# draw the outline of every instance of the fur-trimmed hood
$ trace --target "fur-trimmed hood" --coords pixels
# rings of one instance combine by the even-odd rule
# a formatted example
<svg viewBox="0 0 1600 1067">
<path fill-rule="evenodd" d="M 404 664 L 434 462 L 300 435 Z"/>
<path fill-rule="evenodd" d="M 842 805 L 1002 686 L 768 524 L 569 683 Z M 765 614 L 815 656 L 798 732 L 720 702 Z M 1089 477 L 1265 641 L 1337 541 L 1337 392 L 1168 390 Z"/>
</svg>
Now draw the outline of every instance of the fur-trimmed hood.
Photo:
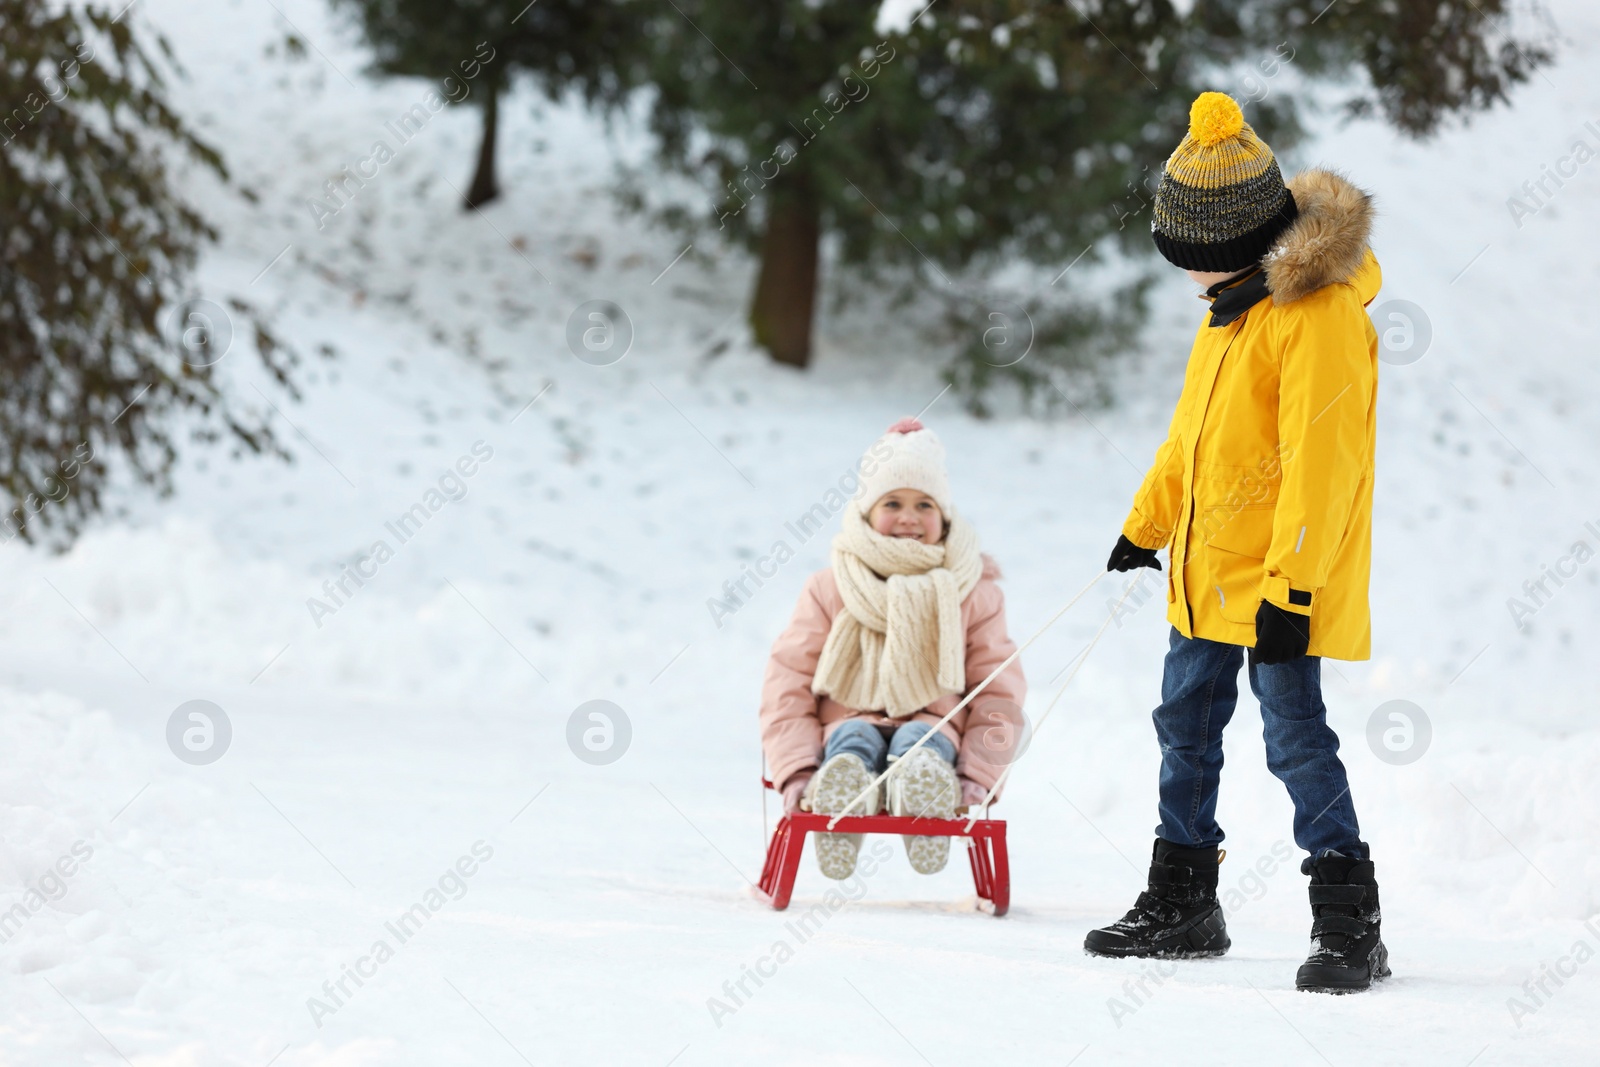
<svg viewBox="0 0 1600 1067">
<path fill-rule="evenodd" d="M 1298 216 L 1263 259 L 1266 286 L 1278 305 L 1292 303 L 1327 285 L 1348 281 L 1356 275 L 1366 261 L 1374 211 L 1371 196 L 1334 171 L 1313 168 L 1298 174 L 1286 183 L 1298 207 Z"/>
</svg>

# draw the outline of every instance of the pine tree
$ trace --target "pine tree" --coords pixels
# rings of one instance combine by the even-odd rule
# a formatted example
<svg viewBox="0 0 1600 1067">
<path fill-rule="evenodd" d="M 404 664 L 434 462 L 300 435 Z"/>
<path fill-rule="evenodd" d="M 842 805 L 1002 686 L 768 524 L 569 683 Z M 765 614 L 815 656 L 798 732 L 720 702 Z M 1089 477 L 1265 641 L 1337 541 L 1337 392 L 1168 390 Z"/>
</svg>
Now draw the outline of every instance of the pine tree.
<svg viewBox="0 0 1600 1067">
<path fill-rule="evenodd" d="M 632 83 L 629 65 L 638 58 L 638 22 L 623 0 L 405 0 L 334 0 L 335 6 L 351 13 L 374 52 L 373 73 L 455 79 L 464 85 L 463 101 L 475 93 L 482 112 L 482 134 L 473 176 L 463 204 L 470 209 L 493 200 L 500 194 L 496 166 L 500 100 L 517 75 L 528 74 L 551 100 L 570 90 L 580 93 L 589 104 L 619 103 Z"/>
<path fill-rule="evenodd" d="M 1410 137 L 1433 135 L 1444 122 L 1510 101 L 1510 90 L 1553 61 L 1553 27 L 1543 24 L 1537 36 L 1520 38 L 1511 32 L 1535 27 L 1514 27 L 1509 0 L 1394 0 L 1384 5 L 1346 1 L 1308 5 L 1296 0 L 1199 0 L 1192 19 L 1216 54 L 1224 54 L 1229 44 L 1246 46 L 1244 56 L 1263 56 L 1286 47 L 1306 76 L 1326 82 L 1341 80 L 1356 69 L 1365 75 L 1365 86 L 1352 94 L 1343 107 L 1350 117 L 1377 115 Z"/>
<path fill-rule="evenodd" d="M 1184 15 L 1169 0 L 935 0 L 903 28 L 883 35 L 873 31 L 879 5 L 843 0 L 687 0 L 654 18 L 656 100 L 651 120 L 666 164 L 699 179 L 709 192 L 709 220 L 757 252 L 760 264 L 749 315 L 754 336 L 778 361 L 804 367 L 809 358 L 821 242 L 831 235 L 845 269 L 903 265 L 959 305 L 982 305 L 959 283 L 1011 258 L 1084 269 L 1114 250 L 1149 253 L 1147 199 L 1195 93 L 1270 55 L 1283 37 L 1306 41 L 1302 68 L 1312 78 L 1335 79 L 1363 67 L 1373 88 L 1351 102 L 1353 111 L 1376 110 L 1406 132 L 1427 133 L 1450 114 L 1491 105 L 1550 56 L 1505 36 L 1504 0 L 1396 0 L 1381 6 L 1336 2 L 1319 18 L 1295 0 L 1200 0 Z M 1134 283 L 1108 308 L 1069 307 L 1040 331 L 1068 348 L 1090 344 L 1094 336 L 1124 336 L 1140 314 L 1141 287 Z M 1252 121 L 1263 134 L 1287 146 L 1298 132 L 1298 101 L 1284 93 L 1255 106 Z M 955 379 L 980 390 L 996 375 L 967 359 Z"/>
<path fill-rule="evenodd" d="M 181 418 L 201 440 L 231 439 L 240 451 L 283 455 L 266 425 L 231 408 L 214 383 L 214 364 L 227 352 L 235 318 L 252 329 L 254 346 L 270 374 L 293 395 L 289 373 L 295 361 L 249 304 L 230 300 L 230 309 L 196 298 L 189 283 L 199 252 L 217 234 L 171 187 L 169 167 L 182 157 L 226 180 L 221 156 L 191 134 L 165 100 L 163 70 L 126 22 L 99 6 L 43 5 L 31 0 L 0 0 L 0 97 L 11 109 L 0 118 L 0 216 L 6 220 L 0 262 L 0 488 L 7 499 L 0 537 L 68 543 L 102 506 L 102 494 L 113 465 L 166 492 L 176 454 L 172 425 Z M 155 45 L 170 62 L 171 50 L 159 35 Z"/>
</svg>

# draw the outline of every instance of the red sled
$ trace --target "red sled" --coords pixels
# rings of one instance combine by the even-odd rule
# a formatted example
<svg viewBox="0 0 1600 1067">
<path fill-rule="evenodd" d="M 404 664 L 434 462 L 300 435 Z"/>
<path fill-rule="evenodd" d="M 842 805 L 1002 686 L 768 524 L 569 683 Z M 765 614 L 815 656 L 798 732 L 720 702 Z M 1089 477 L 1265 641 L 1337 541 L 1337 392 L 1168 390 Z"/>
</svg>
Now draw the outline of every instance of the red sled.
<svg viewBox="0 0 1600 1067">
<path fill-rule="evenodd" d="M 1009 865 L 1006 838 L 1006 823 L 1002 820 L 978 819 L 969 828 L 967 818 L 937 819 L 882 815 L 865 816 L 849 815 L 840 819 L 832 832 L 956 837 L 965 839 L 977 896 L 989 904 L 994 916 L 1004 916 L 1009 908 Z M 827 832 L 831 814 L 799 812 L 782 816 L 770 840 L 757 895 L 777 911 L 788 908 L 808 832 Z M 763 778 L 764 787 L 773 788 L 772 783 Z"/>
</svg>

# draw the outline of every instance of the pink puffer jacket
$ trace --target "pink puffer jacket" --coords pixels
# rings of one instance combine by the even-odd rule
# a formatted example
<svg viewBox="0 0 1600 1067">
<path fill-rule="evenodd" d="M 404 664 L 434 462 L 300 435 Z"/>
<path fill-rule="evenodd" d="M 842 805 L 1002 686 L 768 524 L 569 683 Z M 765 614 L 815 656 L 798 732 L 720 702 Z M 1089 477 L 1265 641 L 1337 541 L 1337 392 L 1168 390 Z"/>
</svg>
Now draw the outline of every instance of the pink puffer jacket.
<svg viewBox="0 0 1600 1067">
<path fill-rule="evenodd" d="M 815 669 L 835 615 L 844 608 L 831 568 L 809 576 L 788 626 L 773 645 L 763 685 L 760 714 L 761 737 L 770 779 L 781 788 L 793 774 L 818 767 L 826 738 L 838 725 L 855 717 L 890 726 L 911 721 L 938 722 L 965 694 L 945 696 L 915 714 L 894 721 L 881 712 L 863 712 L 810 692 Z M 990 789 L 1015 751 L 1021 732 L 1021 710 L 1026 688 L 1020 661 L 1013 662 L 941 730 L 958 748 L 956 772 Z M 972 687 L 980 683 L 1017 648 L 1007 633 L 999 567 L 986 555 L 981 579 L 962 604 L 962 618 L 966 639 L 966 682 Z"/>
</svg>

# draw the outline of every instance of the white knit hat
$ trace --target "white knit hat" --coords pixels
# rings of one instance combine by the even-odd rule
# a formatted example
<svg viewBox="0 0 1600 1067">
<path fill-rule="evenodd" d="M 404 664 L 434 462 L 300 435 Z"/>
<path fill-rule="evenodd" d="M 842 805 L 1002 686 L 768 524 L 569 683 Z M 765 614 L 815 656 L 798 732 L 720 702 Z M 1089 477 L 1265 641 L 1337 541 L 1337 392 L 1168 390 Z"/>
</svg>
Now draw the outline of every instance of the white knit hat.
<svg viewBox="0 0 1600 1067">
<path fill-rule="evenodd" d="M 909 488 L 923 492 L 933 499 L 948 519 L 952 514 L 950 488 L 945 463 L 945 449 L 935 434 L 912 417 L 897 422 L 865 452 L 859 466 L 861 486 L 855 497 L 857 508 L 864 517 L 885 494 L 901 488 Z"/>
</svg>

